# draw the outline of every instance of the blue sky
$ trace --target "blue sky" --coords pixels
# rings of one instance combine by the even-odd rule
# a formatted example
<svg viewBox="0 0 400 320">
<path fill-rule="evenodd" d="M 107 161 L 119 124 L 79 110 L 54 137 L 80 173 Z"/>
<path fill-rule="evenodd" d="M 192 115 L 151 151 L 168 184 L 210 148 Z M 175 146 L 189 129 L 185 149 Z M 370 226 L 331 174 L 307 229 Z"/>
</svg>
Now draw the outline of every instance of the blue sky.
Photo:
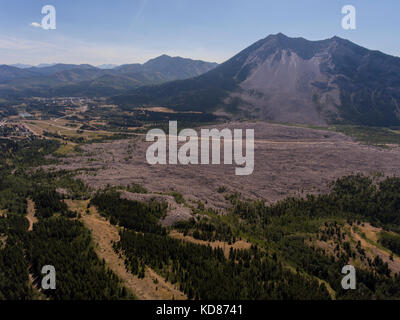
<svg viewBox="0 0 400 320">
<path fill-rule="evenodd" d="M 277 1 L 261 0 L 98 0 L 0 0 L 0 64 L 23 63 L 30 64 L 62 62 L 67 63 L 90 63 L 96 65 L 106 63 L 127 63 L 144 62 L 150 58 L 163 54 L 220 62 L 224 61 L 254 42 L 271 34 L 282 32 L 289 36 L 300 36 L 312 40 L 324 39 L 337 35 L 350 40 L 368 48 L 382 51 L 389 54 L 400 56 L 400 0 L 281 0 Z M 57 21 L 57 30 L 46 30 L 30 25 L 34 22 L 40 23 L 42 19 L 41 9 L 45 5 L 52 5 L 56 7 Z M 342 12 L 340 8 L 349 4 L 357 8 L 357 30 L 346 30 L 341 27 Z"/>
</svg>

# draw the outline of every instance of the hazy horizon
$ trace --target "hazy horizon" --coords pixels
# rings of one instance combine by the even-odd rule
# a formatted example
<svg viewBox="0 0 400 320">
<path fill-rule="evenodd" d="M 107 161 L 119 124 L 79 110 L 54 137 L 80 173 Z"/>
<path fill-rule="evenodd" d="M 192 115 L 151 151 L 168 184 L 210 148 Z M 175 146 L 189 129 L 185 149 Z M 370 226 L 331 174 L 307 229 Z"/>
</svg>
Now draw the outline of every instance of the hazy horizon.
<svg viewBox="0 0 400 320">
<path fill-rule="evenodd" d="M 41 65 L 47 65 L 68 64 L 83 65 L 87 64 L 96 67 L 100 67 L 108 65 L 112 65 L 116 67 L 127 64 L 143 64 L 149 61 L 160 57 L 166 55 L 172 58 L 180 58 L 196 60 L 207 62 L 220 64 L 233 57 L 229 57 L 225 60 L 221 62 L 202 60 L 204 59 L 195 59 L 191 57 L 176 56 L 172 56 L 164 53 L 160 53 L 159 55 L 149 58 L 143 62 L 133 61 L 126 63 L 119 64 L 110 62 L 106 63 L 90 64 L 92 63 L 67 63 L 62 61 L 58 62 L 44 62 L 37 64 L 33 64 L 17 62 L 6 65 L 28 65 L 32 67 L 38 67 Z M 372 50 L 376 50 L 381 52 L 387 55 L 395 56 L 396 57 L 400 57 L 400 56 L 390 54 L 378 49 L 365 48 Z M 317 40 L 309 40 L 312 41 L 321 41 L 327 39 L 319 39 Z M 245 49 L 245 48 L 240 49 L 235 55 L 241 51 Z M 287 36 L 290 38 L 299 38 L 297 37 L 293 37 Z M 308 41 L 309 39 L 304 38 Z M 354 43 L 358 45 L 358 43 Z M 303 38 L 305 37 L 300 37 Z M 350 39 L 345 39 L 348 40 Z"/>
<path fill-rule="evenodd" d="M 25 64 L 36 65 L 44 63 L 90 64 L 92 65 L 141 63 L 163 54 L 213 62 L 222 63 L 246 47 L 270 34 L 283 33 L 291 37 L 303 37 L 310 40 L 319 40 L 339 36 L 369 49 L 378 50 L 391 55 L 400 56 L 400 49 L 394 38 L 398 28 L 396 13 L 400 11 L 400 2 L 391 0 L 384 4 L 376 2 L 362 3 L 351 3 L 357 8 L 357 30 L 345 30 L 341 28 L 342 7 L 350 3 L 346 1 L 325 2 L 310 0 L 294 3 L 288 0 L 278 2 L 255 0 L 249 5 L 238 0 L 205 1 L 199 2 L 176 0 L 165 1 L 155 0 L 139 0 L 135 1 L 117 0 L 111 3 L 105 0 L 97 1 L 95 7 L 92 1 L 67 1 L 54 0 L 49 3 L 23 0 L 17 3 L 10 0 L 3 0 L 0 6 L 0 64 Z M 56 30 L 44 30 L 40 27 L 42 6 L 51 4 L 56 8 L 57 26 Z"/>
</svg>

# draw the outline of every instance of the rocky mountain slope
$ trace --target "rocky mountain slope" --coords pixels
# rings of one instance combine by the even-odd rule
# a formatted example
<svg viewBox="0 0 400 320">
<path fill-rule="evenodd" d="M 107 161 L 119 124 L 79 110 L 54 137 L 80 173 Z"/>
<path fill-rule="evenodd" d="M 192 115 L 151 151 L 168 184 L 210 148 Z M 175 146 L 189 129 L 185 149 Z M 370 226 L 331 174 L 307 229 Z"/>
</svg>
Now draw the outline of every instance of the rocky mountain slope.
<svg viewBox="0 0 400 320">
<path fill-rule="evenodd" d="M 255 43 L 216 68 L 196 78 L 168 83 L 162 85 L 139 88 L 126 95 L 115 97 L 113 101 L 129 104 L 156 104 L 181 109 L 224 111 L 240 117 L 295 123 L 321 124 L 332 123 L 347 123 L 382 126 L 400 125 L 400 58 L 369 50 L 346 40 L 336 37 L 320 41 L 311 41 L 301 38 L 290 38 L 282 34 L 269 36 Z"/>
</svg>

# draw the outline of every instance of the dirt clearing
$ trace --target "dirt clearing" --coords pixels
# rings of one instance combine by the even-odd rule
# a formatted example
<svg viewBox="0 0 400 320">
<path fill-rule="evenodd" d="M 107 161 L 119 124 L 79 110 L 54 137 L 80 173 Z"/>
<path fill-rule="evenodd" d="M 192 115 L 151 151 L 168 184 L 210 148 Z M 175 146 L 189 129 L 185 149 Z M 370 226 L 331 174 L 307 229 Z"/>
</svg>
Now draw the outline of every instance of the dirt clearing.
<svg viewBox="0 0 400 320">
<path fill-rule="evenodd" d="M 28 231 L 32 231 L 33 229 L 33 224 L 37 222 L 38 220 L 35 216 L 35 206 L 34 202 L 30 199 L 27 199 L 27 213 L 26 218 L 28 219 L 29 223 Z"/>
<path fill-rule="evenodd" d="M 187 297 L 174 286 L 166 281 L 152 270 L 148 267 L 142 280 L 126 271 L 123 259 L 116 254 L 112 247 L 112 241 L 119 241 L 118 229 L 110 224 L 107 220 L 100 216 L 95 207 L 89 208 L 90 214 L 84 214 L 81 219 L 87 227 L 91 230 L 95 243 L 97 244 L 96 251 L 100 259 L 104 259 L 109 268 L 122 280 L 124 286 L 137 297 L 144 300 L 156 300 L 187 299 Z"/>
<path fill-rule="evenodd" d="M 227 242 L 217 241 L 213 241 L 213 242 L 196 239 L 190 236 L 186 236 L 182 233 L 179 232 L 175 230 L 172 230 L 169 235 L 170 237 L 175 239 L 187 241 L 196 244 L 209 246 L 212 248 L 219 248 L 223 249 L 225 257 L 229 259 L 229 253 L 231 248 L 236 249 L 250 249 L 251 245 L 252 244 L 248 242 L 243 240 L 238 241 L 231 245 L 230 246 Z"/>
</svg>

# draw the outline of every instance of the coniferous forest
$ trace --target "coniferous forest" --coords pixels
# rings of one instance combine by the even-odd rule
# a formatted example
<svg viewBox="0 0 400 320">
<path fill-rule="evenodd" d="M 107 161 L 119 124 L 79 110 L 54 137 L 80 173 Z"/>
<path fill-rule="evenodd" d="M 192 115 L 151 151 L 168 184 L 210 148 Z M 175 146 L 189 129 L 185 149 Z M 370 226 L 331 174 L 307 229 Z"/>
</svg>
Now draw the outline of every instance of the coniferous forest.
<svg viewBox="0 0 400 320">
<path fill-rule="evenodd" d="M 258 300 L 273 299 L 400 299 L 400 275 L 392 270 L 389 262 L 363 248 L 363 228 L 370 225 L 380 230 L 377 241 L 380 247 L 390 253 L 391 262 L 400 255 L 400 178 L 354 175 L 341 178 L 331 183 L 329 193 L 288 198 L 271 205 L 258 201 L 245 199 L 236 193 L 225 193 L 232 206 L 224 215 L 199 203 L 193 210 L 193 218 L 167 227 L 160 223 L 167 213 L 169 204 L 153 200 L 146 202 L 123 199 L 116 188 L 93 191 L 64 171 L 52 172 L 31 168 L 57 160 L 46 157 L 60 147 L 57 141 L 34 139 L 30 141 L 1 140 L 0 221 L 0 299 L 40 299 L 68 300 L 73 299 L 134 299 L 134 295 L 126 290 L 122 282 L 96 254 L 93 238 L 76 213 L 68 208 L 65 201 L 66 195 L 58 193 L 57 188 L 61 186 L 71 190 L 68 198 L 90 200 L 88 207 L 95 207 L 103 217 L 120 230 L 120 240 L 113 243 L 114 250 L 123 260 L 128 271 L 140 279 L 146 277 L 146 267 L 150 267 L 167 281 L 173 284 L 190 299 L 254 299 Z M 57 271 L 57 290 L 40 290 L 41 268 L 45 265 L 54 265 Z M 357 290 L 344 290 L 341 285 L 341 268 L 348 264 L 357 264 Z M 227 251 L 210 245 L 216 241 L 221 241 L 229 246 L 239 241 L 247 241 L 250 247 L 243 249 L 231 248 Z M 27 218 L 28 198 L 34 202 L 37 221 L 30 232 Z M 169 235 L 172 229 L 203 243 L 173 238 Z M 361 240 L 355 241 L 350 235 L 359 234 Z"/>
<path fill-rule="evenodd" d="M 0 298 L 8 300 L 44 299 L 68 300 L 73 299 L 85 300 L 120 299 L 133 298 L 121 284 L 119 279 L 105 266 L 104 261 L 99 260 L 93 248 L 94 244 L 88 230 L 78 221 L 73 219 L 75 214 L 68 210 L 60 195 L 56 192 L 53 175 L 39 171 L 32 173 L 33 179 L 26 179 L 27 169 L 32 164 L 46 163 L 45 155 L 50 153 L 58 148 L 58 144 L 53 141 L 43 140 L 25 141 L 18 143 L 7 141 L 0 141 L 1 151 L 0 207 L 8 213 L 0 216 L 1 247 L 0 252 Z M 41 270 L 44 265 L 52 265 L 56 268 L 57 282 L 57 290 L 39 290 L 42 277 Z M 39 220 L 33 227 L 32 231 L 28 232 L 29 221 L 25 218 L 28 198 L 33 199 L 35 203 L 36 215 Z M 16 160 L 11 163 L 5 159 L 11 159 Z M 29 282 L 29 273 L 33 281 Z"/>
</svg>

